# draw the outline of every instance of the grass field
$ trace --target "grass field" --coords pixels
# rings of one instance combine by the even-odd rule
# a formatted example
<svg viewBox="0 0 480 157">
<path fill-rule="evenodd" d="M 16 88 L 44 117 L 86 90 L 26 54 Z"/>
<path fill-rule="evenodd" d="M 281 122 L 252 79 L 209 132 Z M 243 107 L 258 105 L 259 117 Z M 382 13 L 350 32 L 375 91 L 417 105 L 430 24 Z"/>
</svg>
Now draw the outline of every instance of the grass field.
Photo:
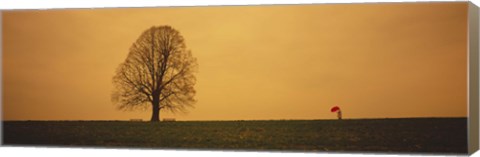
<svg viewBox="0 0 480 157">
<path fill-rule="evenodd" d="M 116 147 L 184 149 L 233 150 L 298 151 L 310 152 L 314 151 L 353 152 L 384 152 L 407 153 L 444 153 L 467 154 L 467 118 L 410 118 L 408 119 L 375 119 L 353 120 L 301 120 L 249 121 L 186 121 L 153 123 L 147 122 L 103 121 L 3 121 L 4 145 L 27 145 L 60 146 L 103 147 Z"/>
</svg>

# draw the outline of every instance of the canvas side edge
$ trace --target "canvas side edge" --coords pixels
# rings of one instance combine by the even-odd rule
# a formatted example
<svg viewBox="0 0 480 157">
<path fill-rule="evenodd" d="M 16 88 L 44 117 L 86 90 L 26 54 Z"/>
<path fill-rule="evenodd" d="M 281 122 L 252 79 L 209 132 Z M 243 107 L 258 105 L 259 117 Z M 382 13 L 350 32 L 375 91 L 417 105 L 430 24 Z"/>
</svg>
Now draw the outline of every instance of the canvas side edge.
<svg viewBox="0 0 480 157">
<path fill-rule="evenodd" d="M 475 153 L 479 148 L 479 10 L 477 6 L 471 2 L 469 2 L 468 9 L 468 150 L 469 154 Z"/>
</svg>

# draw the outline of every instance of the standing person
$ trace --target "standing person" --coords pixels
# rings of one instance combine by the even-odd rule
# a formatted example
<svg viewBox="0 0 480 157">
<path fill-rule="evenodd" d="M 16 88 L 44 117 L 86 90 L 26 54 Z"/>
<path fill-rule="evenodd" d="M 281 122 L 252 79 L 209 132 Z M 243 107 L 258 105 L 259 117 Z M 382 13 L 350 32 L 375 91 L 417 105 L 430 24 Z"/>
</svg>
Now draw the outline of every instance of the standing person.
<svg viewBox="0 0 480 157">
<path fill-rule="evenodd" d="M 337 116 L 340 121 L 342 118 L 341 110 L 340 107 L 336 106 L 333 107 L 329 110 L 332 112 L 337 112 Z"/>
<path fill-rule="evenodd" d="M 337 115 L 338 119 L 341 120 L 342 120 L 342 115 L 341 110 L 338 110 Z"/>
</svg>

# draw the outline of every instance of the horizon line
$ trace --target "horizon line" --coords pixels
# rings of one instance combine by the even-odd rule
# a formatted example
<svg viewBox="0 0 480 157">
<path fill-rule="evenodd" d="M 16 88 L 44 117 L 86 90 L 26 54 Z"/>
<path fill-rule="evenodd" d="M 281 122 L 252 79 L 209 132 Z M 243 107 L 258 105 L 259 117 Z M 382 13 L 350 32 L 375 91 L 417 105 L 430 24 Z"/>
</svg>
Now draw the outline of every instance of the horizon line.
<svg viewBox="0 0 480 157">
<path fill-rule="evenodd" d="M 244 120 L 246 119 L 228 120 L 175 120 L 175 122 L 180 122 L 178 121 L 185 122 L 193 122 L 212 121 L 219 121 L 219 122 L 223 121 L 227 122 L 228 121 L 312 121 L 333 120 L 339 120 L 335 118 L 331 118 L 333 119 L 252 119 Z M 376 120 L 395 119 L 453 119 L 464 118 L 468 119 L 468 116 L 463 117 L 459 116 L 455 116 L 457 117 L 394 117 L 374 118 L 344 118 L 341 120 Z M 147 120 L 141 119 L 142 121 L 132 121 L 133 119 L 113 120 L 4 120 L 4 119 L 1 121 L 6 122 L 12 122 L 16 121 L 16 122 L 37 121 L 60 121 L 65 122 L 72 121 L 99 121 L 97 122 L 106 121 L 110 121 L 141 122 L 150 122 L 150 120 L 146 119 Z M 163 123 L 163 120 L 159 121 Z M 136 120 L 140 120 L 140 119 L 134 119 Z M 170 122 L 172 121 L 167 121 Z"/>
</svg>

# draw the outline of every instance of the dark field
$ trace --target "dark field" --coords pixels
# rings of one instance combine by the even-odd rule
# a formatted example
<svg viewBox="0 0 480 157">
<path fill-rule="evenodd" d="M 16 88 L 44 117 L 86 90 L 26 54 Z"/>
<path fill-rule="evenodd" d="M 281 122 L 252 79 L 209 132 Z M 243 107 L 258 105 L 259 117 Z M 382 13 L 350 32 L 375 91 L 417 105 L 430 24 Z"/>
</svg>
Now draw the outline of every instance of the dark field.
<svg viewBox="0 0 480 157">
<path fill-rule="evenodd" d="M 444 153 L 467 154 L 467 118 L 417 118 L 415 119 L 379 119 L 357 120 L 312 120 L 258 121 L 208 121 L 162 122 L 158 123 L 142 122 L 108 121 L 7 121 L 3 123 L 5 145 L 71 146 L 94 147 L 122 147 L 145 148 L 167 148 L 225 150 L 303 151 L 308 152 L 318 151 L 349 152 L 383 152 L 406 153 Z"/>
</svg>

